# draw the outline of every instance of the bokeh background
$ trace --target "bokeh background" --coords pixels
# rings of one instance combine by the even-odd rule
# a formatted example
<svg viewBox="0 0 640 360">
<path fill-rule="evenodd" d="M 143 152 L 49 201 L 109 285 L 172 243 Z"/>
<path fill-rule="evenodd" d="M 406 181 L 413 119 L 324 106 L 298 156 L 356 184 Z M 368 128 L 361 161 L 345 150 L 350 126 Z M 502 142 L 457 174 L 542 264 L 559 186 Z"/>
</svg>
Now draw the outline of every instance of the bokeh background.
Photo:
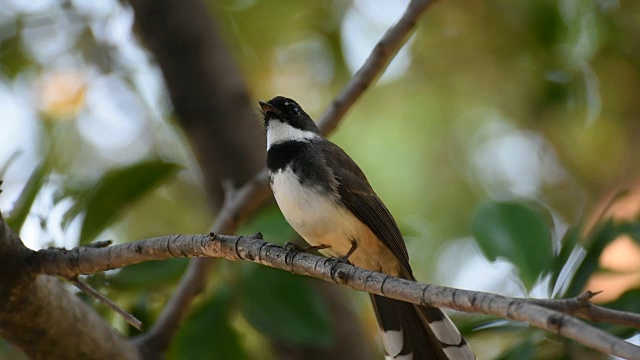
<svg viewBox="0 0 640 360">
<path fill-rule="evenodd" d="M 640 254 L 634 230 L 619 224 L 635 224 L 640 206 L 638 175 L 640 132 L 640 2 L 619 0 L 495 1 L 441 1 L 427 11 L 416 31 L 377 83 L 357 102 L 331 137 L 357 161 L 402 227 L 417 277 L 422 281 L 513 296 L 559 297 L 576 295 L 585 288 L 606 291 L 595 299 L 613 307 L 639 311 Z M 111 0 L 32 1 L 0 0 L 0 175 L 3 180 L 0 208 L 19 227 L 22 240 L 33 250 L 49 246 L 73 247 L 100 238 L 123 242 L 159 235 L 208 232 L 220 202 L 207 200 L 203 171 L 176 116 L 161 69 L 134 25 L 134 11 L 128 3 Z M 402 15 L 408 1 L 291 1 L 225 0 L 206 2 L 207 9 L 248 88 L 255 118 L 248 131 L 254 134 L 262 132 L 256 101 L 279 95 L 293 97 L 316 119 L 360 66 L 380 36 Z M 305 349 L 329 348 L 339 342 L 330 322 L 330 308 L 314 282 L 252 265 L 220 261 L 207 289 L 171 347 L 171 359 L 263 359 L 296 358 L 285 347 Z M 605 358 L 576 344 L 522 325 L 477 315 L 453 314 L 481 359 Z M 88 277 L 89 282 L 144 321 L 152 324 L 188 263 L 182 260 L 149 263 Z M 262 231 L 268 241 L 283 243 L 295 236 L 272 202 L 244 224 L 240 233 Z M 365 295 L 344 290 L 347 311 L 361 324 L 367 342 L 350 345 L 370 348 L 374 358 L 380 357 L 374 318 Z M 99 304 L 95 308 L 126 336 L 137 332 Z M 256 153 L 253 163 L 264 160 L 264 138 L 246 135 Z M 0 340 L 0 359 L 21 359 L 21 352 Z M 240 163 L 231 145 L 216 155 Z M 628 339 L 636 333 L 626 328 L 605 327 Z M 169 53 L 179 65 L 181 52 Z"/>
</svg>

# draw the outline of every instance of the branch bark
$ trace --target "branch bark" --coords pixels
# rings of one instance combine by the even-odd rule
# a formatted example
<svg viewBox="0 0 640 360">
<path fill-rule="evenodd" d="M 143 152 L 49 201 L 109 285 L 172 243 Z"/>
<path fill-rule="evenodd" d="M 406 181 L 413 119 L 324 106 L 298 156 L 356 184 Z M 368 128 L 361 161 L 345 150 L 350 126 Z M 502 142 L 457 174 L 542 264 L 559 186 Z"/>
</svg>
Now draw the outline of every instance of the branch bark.
<svg viewBox="0 0 640 360">
<path fill-rule="evenodd" d="M 523 299 L 532 304 L 538 305 L 587 320 L 594 322 L 598 322 L 616 324 L 640 329 L 640 314 L 626 312 L 607 308 L 593 304 L 590 300 L 600 292 L 587 291 L 576 297 L 568 299 Z"/>
<path fill-rule="evenodd" d="M 89 306 L 72 293 L 57 279 L 51 276 L 36 274 L 28 261 L 35 253 L 25 247 L 20 239 L 6 224 L 0 215 L 0 335 L 18 347 L 31 358 L 38 359 L 125 359 L 140 359 L 137 348 L 112 328 Z"/>
<path fill-rule="evenodd" d="M 288 251 L 279 246 L 263 241 L 259 234 L 252 236 L 209 235 L 178 235 L 155 238 L 104 248 L 79 248 L 69 251 L 62 249 L 48 249 L 32 254 L 29 259 L 34 271 L 68 277 L 101 271 L 149 260 L 162 260 L 174 257 L 220 257 L 230 260 L 245 260 L 347 286 L 351 288 L 412 303 L 453 309 L 459 311 L 481 313 L 524 322 L 576 341 L 601 352 L 629 359 L 640 359 L 640 348 L 583 322 L 569 315 L 533 303 L 528 299 L 509 298 L 494 294 L 457 289 L 434 285 L 428 285 L 397 278 L 380 273 L 373 272 L 308 253 Z"/>
</svg>

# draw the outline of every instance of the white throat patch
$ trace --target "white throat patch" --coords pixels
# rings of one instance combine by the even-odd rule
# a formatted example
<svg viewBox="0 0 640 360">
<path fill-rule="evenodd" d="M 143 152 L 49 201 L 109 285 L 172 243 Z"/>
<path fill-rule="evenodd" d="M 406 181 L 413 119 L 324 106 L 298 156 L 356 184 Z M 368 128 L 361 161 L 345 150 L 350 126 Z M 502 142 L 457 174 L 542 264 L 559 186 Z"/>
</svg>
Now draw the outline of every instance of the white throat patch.
<svg viewBox="0 0 640 360">
<path fill-rule="evenodd" d="M 294 127 L 288 124 L 275 119 L 270 119 L 267 131 L 267 151 L 273 145 L 289 141 L 299 141 L 306 142 L 320 137 L 319 135 L 311 131 L 301 130 Z"/>
</svg>

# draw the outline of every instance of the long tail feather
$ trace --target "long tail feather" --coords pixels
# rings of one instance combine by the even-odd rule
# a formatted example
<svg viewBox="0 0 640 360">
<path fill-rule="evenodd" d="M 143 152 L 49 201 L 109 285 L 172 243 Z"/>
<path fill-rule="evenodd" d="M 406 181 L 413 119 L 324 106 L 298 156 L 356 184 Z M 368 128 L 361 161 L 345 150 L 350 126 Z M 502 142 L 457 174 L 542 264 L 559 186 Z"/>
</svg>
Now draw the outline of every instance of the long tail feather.
<svg viewBox="0 0 640 360">
<path fill-rule="evenodd" d="M 439 308 L 419 306 L 375 295 L 371 296 L 379 326 L 383 332 L 385 351 L 388 359 L 411 360 L 435 359 L 440 360 L 475 360 L 476 358 L 471 349 L 452 322 Z"/>
</svg>

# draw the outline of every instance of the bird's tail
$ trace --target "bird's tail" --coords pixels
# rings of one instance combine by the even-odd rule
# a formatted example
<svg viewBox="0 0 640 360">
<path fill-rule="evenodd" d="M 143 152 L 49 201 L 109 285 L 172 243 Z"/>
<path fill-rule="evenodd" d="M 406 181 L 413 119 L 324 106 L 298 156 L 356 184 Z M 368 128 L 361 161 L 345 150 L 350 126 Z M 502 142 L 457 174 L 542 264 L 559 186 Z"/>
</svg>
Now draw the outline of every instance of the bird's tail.
<svg viewBox="0 0 640 360">
<path fill-rule="evenodd" d="M 447 315 L 439 309 L 434 307 L 420 306 L 376 295 L 370 295 L 379 325 L 383 333 L 385 351 L 387 355 L 386 359 L 413 360 L 435 359 L 442 360 L 476 360 L 475 356 L 471 349 Z"/>
</svg>

